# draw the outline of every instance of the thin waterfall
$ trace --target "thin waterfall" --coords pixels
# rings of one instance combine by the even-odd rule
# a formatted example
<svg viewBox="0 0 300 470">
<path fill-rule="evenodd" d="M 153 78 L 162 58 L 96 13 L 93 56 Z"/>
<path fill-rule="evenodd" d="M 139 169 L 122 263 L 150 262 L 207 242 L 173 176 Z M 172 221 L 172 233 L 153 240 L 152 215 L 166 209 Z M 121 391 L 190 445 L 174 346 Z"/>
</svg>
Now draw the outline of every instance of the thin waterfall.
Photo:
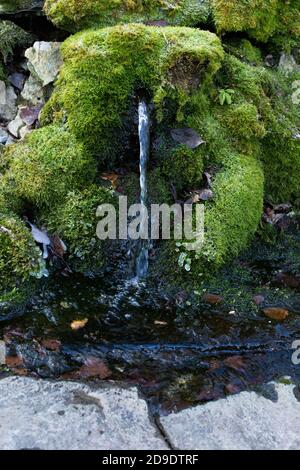
<svg viewBox="0 0 300 470">
<path fill-rule="evenodd" d="M 147 202 L 147 166 L 149 158 L 150 148 L 150 119 L 147 104 L 142 99 L 139 103 L 138 111 L 139 117 L 139 131 L 140 153 L 140 204 L 146 206 Z M 149 261 L 148 259 L 149 255 L 149 241 L 141 239 L 140 242 L 139 250 L 136 261 L 136 273 L 138 278 L 142 278 L 145 277 L 148 271 Z M 145 218 L 146 214 L 141 211 L 141 227 L 148 229 L 146 226 L 147 222 Z"/>
</svg>

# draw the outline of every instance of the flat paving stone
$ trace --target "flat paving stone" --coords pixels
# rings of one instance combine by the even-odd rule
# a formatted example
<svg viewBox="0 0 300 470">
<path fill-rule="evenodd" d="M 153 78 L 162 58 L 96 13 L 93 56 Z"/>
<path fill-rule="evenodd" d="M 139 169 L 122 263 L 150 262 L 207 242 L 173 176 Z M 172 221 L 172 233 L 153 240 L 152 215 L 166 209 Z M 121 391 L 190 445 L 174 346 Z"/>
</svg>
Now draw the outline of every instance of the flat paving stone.
<svg viewBox="0 0 300 470">
<path fill-rule="evenodd" d="M 161 424 L 167 437 L 175 448 L 183 450 L 300 450 L 300 403 L 296 398 L 298 390 L 294 385 L 268 384 L 263 396 L 254 392 L 244 392 L 218 401 L 212 402 L 189 409 L 161 418 Z"/>
<path fill-rule="evenodd" d="M 23 377 L 10 377 L 0 380 L 0 450 L 36 449 L 57 450 L 130 450 L 168 449 L 167 444 L 149 417 L 147 405 L 145 401 L 139 397 L 137 389 L 106 385 L 100 388 L 94 388 L 85 384 L 69 382 L 54 382 Z"/>
</svg>

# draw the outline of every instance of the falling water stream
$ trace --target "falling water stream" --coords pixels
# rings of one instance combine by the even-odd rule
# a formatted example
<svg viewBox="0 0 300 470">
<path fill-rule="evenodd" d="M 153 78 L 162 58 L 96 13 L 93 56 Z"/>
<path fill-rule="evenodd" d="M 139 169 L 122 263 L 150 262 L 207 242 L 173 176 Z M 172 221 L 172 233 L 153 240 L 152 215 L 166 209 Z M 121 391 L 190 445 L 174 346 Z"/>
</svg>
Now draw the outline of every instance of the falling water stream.
<svg viewBox="0 0 300 470">
<path fill-rule="evenodd" d="M 142 100 L 139 103 L 138 111 L 139 117 L 139 130 L 140 152 L 140 203 L 142 206 L 140 217 L 141 217 L 141 226 L 140 231 L 144 233 L 148 232 L 148 219 L 143 207 L 146 207 L 147 201 L 147 166 L 149 158 L 150 144 L 150 122 L 148 108 L 146 102 Z M 139 250 L 136 261 L 136 274 L 138 279 L 145 277 L 148 271 L 148 267 L 149 261 L 148 262 L 149 243 L 147 239 L 141 238 L 139 248 Z"/>
</svg>

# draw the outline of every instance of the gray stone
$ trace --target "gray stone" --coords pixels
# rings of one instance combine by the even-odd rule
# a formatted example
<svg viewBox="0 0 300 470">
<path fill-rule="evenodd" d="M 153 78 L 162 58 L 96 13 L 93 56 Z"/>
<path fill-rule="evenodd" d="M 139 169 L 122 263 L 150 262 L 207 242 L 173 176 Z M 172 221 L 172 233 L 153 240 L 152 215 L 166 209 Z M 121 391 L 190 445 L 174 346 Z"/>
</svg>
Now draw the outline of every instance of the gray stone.
<svg viewBox="0 0 300 470">
<path fill-rule="evenodd" d="M 139 398 L 136 388 L 124 389 L 114 386 L 104 386 L 100 388 L 92 388 L 87 385 L 70 382 L 53 382 L 33 379 L 25 377 L 11 377 L 0 380 L 0 450 L 34 449 L 53 450 L 127 450 L 168 449 L 165 442 L 150 421 L 146 402 Z"/>
<path fill-rule="evenodd" d="M 18 112 L 18 113 L 14 120 L 9 123 L 7 128 L 11 135 L 12 135 L 17 138 L 21 137 L 20 136 L 20 131 L 25 125 L 20 115 L 20 112 Z"/>
<path fill-rule="evenodd" d="M 17 113 L 17 109 L 16 102 L 17 97 L 12 86 L 6 84 L 2 81 L 0 81 L 0 121 L 10 121 L 14 119 Z"/>
<path fill-rule="evenodd" d="M 284 73 L 287 76 L 292 73 L 299 71 L 300 71 L 300 65 L 298 65 L 293 55 L 282 53 L 281 55 L 279 64 L 278 69 Z"/>
<path fill-rule="evenodd" d="M 8 139 L 8 134 L 6 130 L 0 127 L 0 144 L 4 145 L 4 143 L 5 145 Z"/>
<path fill-rule="evenodd" d="M 24 100 L 33 105 L 42 105 L 45 103 L 43 87 L 41 82 L 37 78 L 32 75 L 31 75 L 25 83 L 24 88 L 21 94 L 21 96 Z"/>
<path fill-rule="evenodd" d="M 8 77 L 11 84 L 16 88 L 21 91 L 23 89 L 26 78 L 24 74 L 19 72 L 14 72 Z"/>
<path fill-rule="evenodd" d="M 31 72 L 36 75 L 41 82 L 45 86 L 55 81 L 59 72 L 60 68 L 62 64 L 62 60 L 60 50 L 61 43 L 57 42 L 36 41 L 32 47 L 26 50 L 25 55 L 29 61 L 28 66 Z"/>
<path fill-rule="evenodd" d="M 171 130 L 171 135 L 174 141 L 178 143 L 183 144 L 192 149 L 194 149 L 201 145 L 205 143 L 201 137 L 195 130 L 188 128 L 183 128 L 179 129 L 175 129 Z"/>
<path fill-rule="evenodd" d="M 289 385 L 275 384 L 274 389 L 275 394 L 278 398 L 276 402 L 270 400 L 254 392 L 243 392 L 238 395 L 232 396 L 225 399 L 203 405 L 161 418 L 161 423 L 168 438 L 176 448 L 183 450 L 273 450 L 300 450 L 300 404 L 295 397 L 293 392 L 295 385 Z"/>
<path fill-rule="evenodd" d="M 0 366 L 6 364 L 6 345 L 4 341 L 0 340 Z"/>
</svg>

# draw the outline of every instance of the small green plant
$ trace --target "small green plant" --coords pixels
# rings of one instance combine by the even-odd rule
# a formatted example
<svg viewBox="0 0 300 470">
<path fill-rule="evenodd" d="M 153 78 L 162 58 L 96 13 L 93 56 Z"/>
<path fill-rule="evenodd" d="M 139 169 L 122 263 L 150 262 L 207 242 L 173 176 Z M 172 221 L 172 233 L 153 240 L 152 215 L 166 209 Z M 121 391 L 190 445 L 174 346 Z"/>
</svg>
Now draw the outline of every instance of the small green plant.
<svg viewBox="0 0 300 470">
<path fill-rule="evenodd" d="M 232 95 L 236 92 L 232 89 L 220 89 L 219 92 L 219 101 L 222 106 L 225 104 L 231 105 L 232 103 Z"/>
</svg>

